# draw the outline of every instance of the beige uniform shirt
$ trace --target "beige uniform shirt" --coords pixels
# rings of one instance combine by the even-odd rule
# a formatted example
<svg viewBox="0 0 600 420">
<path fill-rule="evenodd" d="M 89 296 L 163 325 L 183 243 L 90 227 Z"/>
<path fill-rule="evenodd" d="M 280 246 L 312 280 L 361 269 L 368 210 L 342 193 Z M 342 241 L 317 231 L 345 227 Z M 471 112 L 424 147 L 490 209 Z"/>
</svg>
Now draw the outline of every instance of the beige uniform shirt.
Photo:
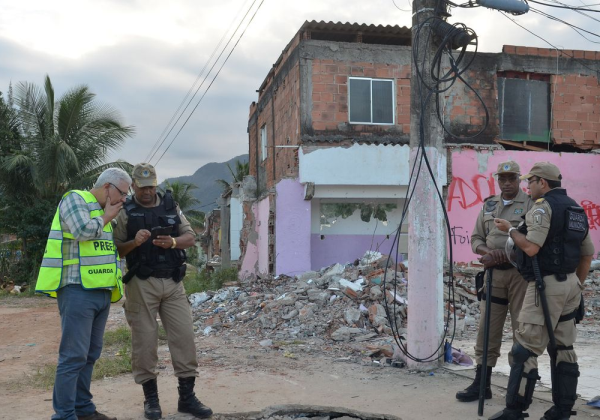
<svg viewBox="0 0 600 420">
<path fill-rule="evenodd" d="M 549 231 L 551 220 L 552 210 L 550 205 L 545 199 L 541 198 L 536 200 L 531 210 L 527 214 L 525 219 L 526 221 L 528 232 L 526 238 L 529 241 L 541 247 L 544 245 Z M 589 256 L 594 254 L 594 246 L 588 231 L 581 245 L 580 251 L 582 256 Z"/>
<path fill-rule="evenodd" d="M 482 209 L 479 214 L 471 237 L 471 246 L 474 253 L 477 253 L 477 247 L 481 245 L 485 245 L 491 249 L 504 249 L 509 234 L 498 229 L 494 223 L 494 218 L 501 218 L 510 221 L 512 226 L 516 227 L 524 220 L 523 216 L 529 211 L 533 204 L 531 197 L 519 189 L 517 196 L 508 204 L 504 205 L 501 195 L 496 195 L 485 200 Z"/>
<path fill-rule="evenodd" d="M 113 222 L 113 236 L 116 243 L 123 243 L 127 241 L 127 227 L 128 217 L 126 212 L 124 208 L 122 208 Z M 179 216 L 181 220 L 181 224 L 179 226 L 179 234 L 180 236 L 186 233 L 190 233 L 195 236 L 196 236 L 189 222 L 185 217 L 180 209 L 178 205 L 176 207 L 176 211 Z M 156 206 L 160 205 L 161 201 L 161 197 L 157 195 Z M 135 201 L 135 196 L 133 198 Z"/>
</svg>

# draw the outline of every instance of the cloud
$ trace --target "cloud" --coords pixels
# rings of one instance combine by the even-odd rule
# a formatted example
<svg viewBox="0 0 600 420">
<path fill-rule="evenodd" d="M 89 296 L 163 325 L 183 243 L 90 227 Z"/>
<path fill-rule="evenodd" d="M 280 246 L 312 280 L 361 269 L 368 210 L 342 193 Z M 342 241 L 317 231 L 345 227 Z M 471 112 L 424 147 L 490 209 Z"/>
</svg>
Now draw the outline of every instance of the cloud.
<svg viewBox="0 0 600 420">
<path fill-rule="evenodd" d="M 97 99 L 119 110 L 125 124 L 136 126 L 136 135 L 111 157 L 138 163 L 146 158 L 232 21 L 234 29 L 245 10 L 255 0 L 229 0 L 192 2 L 181 0 L 166 2 L 134 0 L 82 0 L 75 3 L 69 0 L 15 2 L 11 0 L 0 0 L 0 91 L 6 91 L 10 82 L 27 81 L 41 85 L 45 74 L 50 74 L 58 96 L 74 85 L 87 84 L 97 95 Z M 190 174 L 208 162 L 223 161 L 248 152 L 247 127 L 249 104 L 257 99 L 256 91 L 287 44 L 306 20 L 351 22 L 411 26 L 412 12 L 399 11 L 390 0 L 355 1 L 349 0 L 307 0 L 303 1 L 265 1 L 228 62 L 204 99 L 159 164 L 159 175 L 163 178 Z M 449 23 L 461 22 L 475 30 L 479 38 L 479 51 L 499 52 L 504 44 L 549 47 L 545 42 L 519 27 L 496 11 L 483 8 L 465 9 L 453 8 Z M 531 12 L 512 19 L 557 46 L 569 49 L 597 49 L 597 45 L 586 41 L 570 28 Z M 589 18 L 573 12 L 539 6 L 537 7 L 593 32 L 597 25 Z M 157 160 L 178 130 L 179 125 L 155 155 L 153 162 Z M 408 0 L 395 0 L 400 8 L 410 8 Z M 199 99 L 198 95 L 180 122 L 184 120 Z M 198 94 L 201 95 L 212 79 L 212 75 Z M 238 40 L 236 35 L 229 47 Z M 230 30 L 222 45 L 229 39 Z"/>
</svg>

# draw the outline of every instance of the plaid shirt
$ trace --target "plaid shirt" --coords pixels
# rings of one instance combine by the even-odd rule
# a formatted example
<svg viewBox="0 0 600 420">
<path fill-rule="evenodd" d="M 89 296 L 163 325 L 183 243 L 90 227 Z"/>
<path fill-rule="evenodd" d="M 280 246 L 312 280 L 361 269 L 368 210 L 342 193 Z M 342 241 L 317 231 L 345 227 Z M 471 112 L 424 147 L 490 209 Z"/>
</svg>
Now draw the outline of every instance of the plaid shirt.
<svg viewBox="0 0 600 420">
<path fill-rule="evenodd" d="M 84 199 L 78 193 L 72 193 L 67 196 L 59 203 L 60 215 L 60 222 L 63 232 L 71 233 L 77 240 L 72 240 L 64 237 L 62 245 L 63 259 L 79 259 L 79 248 L 77 242 L 91 240 L 101 237 L 104 226 L 104 221 L 101 216 L 90 219 L 88 207 Z M 60 287 L 72 284 L 81 284 L 80 269 L 79 264 L 65 266 L 62 275 Z"/>
</svg>

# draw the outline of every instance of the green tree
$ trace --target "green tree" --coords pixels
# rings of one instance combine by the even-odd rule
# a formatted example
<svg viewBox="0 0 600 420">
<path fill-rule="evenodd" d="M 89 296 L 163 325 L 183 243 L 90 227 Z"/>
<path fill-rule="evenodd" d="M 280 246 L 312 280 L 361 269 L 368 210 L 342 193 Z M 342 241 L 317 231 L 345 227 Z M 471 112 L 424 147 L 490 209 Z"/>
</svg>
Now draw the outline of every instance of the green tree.
<svg viewBox="0 0 600 420">
<path fill-rule="evenodd" d="M 107 155 L 122 145 L 134 132 L 133 127 L 122 125 L 119 113 L 111 107 L 96 100 L 94 95 L 85 84 L 69 90 L 57 100 L 50 78 L 46 76 L 43 89 L 31 83 L 23 82 L 16 86 L 13 107 L 11 94 L 8 103 L 2 101 L 0 107 L 0 225 L 5 233 L 16 234 L 23 242 L 23 262 L 35 269 L 27 272 L 30 277 L 35 275 L 53 215 L 60 197 L 68 190 L 76 188 L 90 188 L 99 174 L 108 167 L 116 166 L 131 171 L 131 165 L 122 161 L 106 163 Z"/>
<path fill-rule="evenodd" d="M 249 162 L 243 163 L 238 160 L 235 163 L 235 172 L 232 168 L 228 163 L 227 165 L 233 180 L 229 181 L 222 179 L 215 180 L 223 188 L 223 192 L 226 193 L 230 191 L 235 183 L 241 183 L 245 176 L 249 175 Z"/>
<path fill-rule="evenodd" d="M 18 175 L 21 181 L 21 186 L 26 187 L 29 200 L 44 198 L 55 199 L 71 188 L 89 188 L 99 173 L 111 166 L 125 166 L 121 163 L 105 163 L 108 154 L 122 145 L 127 137 L 135 133 L 132 127 L 122 125 L 118 112 L 108 105 L 96 102 L 94 95 L 85 84 L 68 90 L 57 102 L 50 78 L 46 76 L 43 90 L 34 84 L 25 82 L 19 84 L 16 89 L 15 98 L 17 121 L 21 135 L 20 141 L 3 160 L 0 166 L 3 175 L 13 176 Z"/>
<path fill-rule="evenodd" d="M 193 228 L 200 229 L 204 227 L 204 213 L 196 209 L 200 204 L 199 200 L 192 195 L 192 190 L 197 189 L 197 186 L 191 183 L 177 181 L 170 183 L 169 181 L 165 181 L 165 187 L 158 188 L 163 194 L 168 189 L 172 191 L 173 198 L 179 205 L 180 209 L 184 212 L 187 219 Z"/>
</svg>

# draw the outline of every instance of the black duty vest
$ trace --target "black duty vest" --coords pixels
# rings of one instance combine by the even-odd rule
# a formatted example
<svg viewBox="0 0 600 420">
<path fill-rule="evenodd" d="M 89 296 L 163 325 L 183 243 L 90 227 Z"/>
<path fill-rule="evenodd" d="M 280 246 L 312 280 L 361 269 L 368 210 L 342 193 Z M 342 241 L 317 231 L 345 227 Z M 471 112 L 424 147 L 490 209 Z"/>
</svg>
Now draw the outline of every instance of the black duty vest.
<svg viewBox="0 0 600 420">
<path fill-rule="evenodd" d="M 580 260 L 580 246 L 589 229 L 588 219 L 583 209 L 572 199 L 566 195 L 566 189 L 558 188 L 546 193 L 543 197 L 549 204 L 552 210 L 551 220 L 548 235 L 538 254 L 538 261 L 542 276 L 555 274 L 563 278 L 568 274 L 575 272 Z M 535 279 L 531 257 L 517 247 L 516 251 L 518 270 L 526 280 L 531 281 Z M 524 223 L 519 229 L 522 233 L 527 233 L 527 228 Z"/>
<path fill-rule="evenodd" d="M 160 226 L 173 226 L 172 237 L 179 237 L 179 228 L 181 220 L 177 212 L 177 207 L 169 190 L 168 189 L 163 198 L 160 194 L 161 202 L 157 207 L 147 208 L 139 205 L 132 197 L 128 198 L 124 206 L 128 217 L 127 228 L 127 240 L 133 240 L 137 232 L 141 229 L 146 229 L 150 231 L 152 228 Z M 153 245 L 152 240 L 150 238 L 140 246 L 136 248 L 126 256 L 127 267 L 131 269 L 138 261 L 142 267 L 154 270 L 173 269 L 181 266 L 185 263 L 186 257 L 185 251 L 180 249 L 166 249 Z"/>
</svg>

